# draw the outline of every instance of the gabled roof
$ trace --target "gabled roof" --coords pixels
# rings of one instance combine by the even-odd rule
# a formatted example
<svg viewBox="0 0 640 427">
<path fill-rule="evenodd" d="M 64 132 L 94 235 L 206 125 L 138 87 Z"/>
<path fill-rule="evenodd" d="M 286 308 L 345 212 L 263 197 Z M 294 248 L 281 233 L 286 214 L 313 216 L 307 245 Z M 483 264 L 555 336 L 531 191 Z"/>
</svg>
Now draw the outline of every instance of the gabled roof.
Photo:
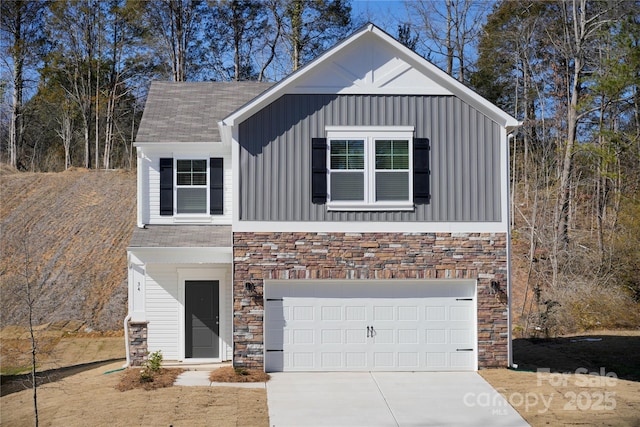
<svg viewBox="0 0 640 427">
<path fill-rule="evenodd" d="M 298 93 L 313 94 L 317 93 L 346 94 L 393 94 L 452 95 L 467 103 L 500 125 L 510 129 L 519 126 L 519 122 L 514 118 L 419 55 L 400 43 L 384 31 L 372 24 L 367 24 L 346 39 L 231 114 L 220 122 L 221 127 L 236 125 L 285 94 Z"/>
<path fill-rule="evenodd" d="M 273 85 L 273 83 L 247 82 L 160 82 L 156 81 L 151 84 L 136 139 L 136 144 L 147 143 L 220 142 L 221 140 L 217 122 Z"/>
</svg>

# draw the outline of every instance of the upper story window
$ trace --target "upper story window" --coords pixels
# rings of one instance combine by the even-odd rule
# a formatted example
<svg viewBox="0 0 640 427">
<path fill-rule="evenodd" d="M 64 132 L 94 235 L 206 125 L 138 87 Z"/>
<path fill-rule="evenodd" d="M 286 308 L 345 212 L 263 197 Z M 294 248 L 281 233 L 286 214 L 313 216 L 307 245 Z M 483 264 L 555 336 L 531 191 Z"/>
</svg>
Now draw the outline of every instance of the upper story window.
<svg viewBox="0 0 640 427">
<path fill-rule="evenodd" d="M 224 211 L 224 187 L 223 178 L 224 174 L 222 158 L 186 159 L 160 158 L 160 215 L 164 216 L 183 215 L 222 215 Z"/>
<path fill-rule="evenodd" d="M 176 197 L 177 201 L 176 208 L 176 214 L 206 214 L 208 203 L 207 199 L 208 195 L 207 176 L 207 159 L 191 160 L 182 160 L 180 159 L 176 161 Z"/>
<path fill-rule="evenodd" d="M 326 144 L 327 150 L 327 206 L 329 210 L 410 210 L 414 209 L 413 198 L 413 176 L 412 171 L 413 127 L 328 127 Z"/>
</svg>

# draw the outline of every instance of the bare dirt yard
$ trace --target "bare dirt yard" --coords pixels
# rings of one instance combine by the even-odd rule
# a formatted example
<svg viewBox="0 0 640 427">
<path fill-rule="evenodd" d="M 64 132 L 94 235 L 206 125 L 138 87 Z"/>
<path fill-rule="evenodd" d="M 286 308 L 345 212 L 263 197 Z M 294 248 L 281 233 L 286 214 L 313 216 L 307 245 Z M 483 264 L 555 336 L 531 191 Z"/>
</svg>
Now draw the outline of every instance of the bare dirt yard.
<svg viewBox="0 0 640 427">
<path fill-rule="evenodd" d="M 589 426 L 640 426 L 640 331 L 601 331 L 588 334 L 547 339 L 514 339 L 514 363 L 518 363 L 518 370 L 497 369 L 480 371 L 480 375 L 493 385 L 532 426 L 584 425 Z M 482 397 L 478 397 L 476 404 L 483 404 Z"/>
<path fill-rule="evenodd" d="M 56 382 L 41 386 L 38 390 L 39 402 L 39 418 L 41 426 L 201 426 L 268 426 L 268 415 L 265 390 L 227 387 L 190 387 L 176 386 L 152 390 L 137 389 L 121 392 L 116 389 L 123 372 L 104 373 L 122 367 L 122 361 L 92 369 Z M 33 426 L 33 404 L 31 390 L 25 390 L 1 398 L 1 426 Z"/>
<path fill-rule="evenodd" d="M 520 339 L 514 340 L 514 357 L 519 370 L 496 369 L 479 371 L 481 375 L 499 391 L 532 426 L 640 426 L 640 331 L 606 331 L 587 335 L 535 340 Z M 119 370 L 123 361 L 102 365 L 42 386 L 38 389 L 40 424 L 44 426 L 154 426 L 161 425 L 184 426 L 269 426 L 265 389 L 245 389 L 233 387 L 189 387 L 175 386 L 152 390 L 137 389 L 121 392 L 116 389 L 125 373 Z M 31 390 L 25 390 L 0 397 L 0 426 L 22 426 L 33 425 L 33 403 Z M 60 343 L 69 349 L 85 346 L 84 340 L 74 344 L 77 337 L 61 338 Z M 486 404 L 486 396 L 475 396 L 474 404 Z M 105 351 L 117 351 L 121 344 L 113 342 L 110 350 L 104 345 Z M 72 356 L 64 363 L 71 363 Z"/>
</svg>

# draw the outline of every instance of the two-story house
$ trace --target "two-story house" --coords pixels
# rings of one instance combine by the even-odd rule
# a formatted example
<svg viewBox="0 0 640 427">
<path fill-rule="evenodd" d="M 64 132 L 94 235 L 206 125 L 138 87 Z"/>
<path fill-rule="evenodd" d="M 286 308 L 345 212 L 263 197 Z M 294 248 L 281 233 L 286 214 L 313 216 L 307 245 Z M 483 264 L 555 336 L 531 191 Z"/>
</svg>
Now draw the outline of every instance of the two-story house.
<svg viewBox="0 0 640 427">
<path fill-rule="evenodd" d="M 130 361 L 139 364 L 147 352 L 161 350 L 166 360 L 204 362 L 233 360 L 234 365 L 275 371 L 404 370 L 475 370 L 481 367 L 506 366 L 510 363 L 509 270 L 508 137 L 519 122 L 370 23 L 276 85 L 246 82 L 212 83 L 152 83 L 137 139 L 138 169 L 138 223 L 129 248 L 129 314 L 126 319 Z"/>
</svg>

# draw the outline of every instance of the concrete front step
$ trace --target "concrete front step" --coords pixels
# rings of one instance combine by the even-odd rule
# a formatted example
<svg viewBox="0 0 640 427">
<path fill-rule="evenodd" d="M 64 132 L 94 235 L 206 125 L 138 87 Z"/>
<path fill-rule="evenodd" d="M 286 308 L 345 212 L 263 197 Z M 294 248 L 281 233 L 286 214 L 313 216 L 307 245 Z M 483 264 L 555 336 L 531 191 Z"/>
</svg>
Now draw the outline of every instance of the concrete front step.
<svg viewBox="0 0 640 427">
<path fill-rule="evenodd" d="M 233 383 L 211 382 L 209 376 L 212 370 L 188 370 L 179 375 L 174 384 L 177 386 L 199 386 L 228 387 L 251 388 L 266 388 L 266 384 L 264 382 L 252 383 Z"/>
<path fill-rule="evenodd" d="M 233 366 L 231 362 L 212 363 L 203 362 L 179 361 L 174 361 L 171 360 L 162 362 L 162 367 L 170 369 L 173 368 L 180 368 L 189 371 L 205 371 L 210 372 L 216 369 L 229 366 Z"/>
</svg>

